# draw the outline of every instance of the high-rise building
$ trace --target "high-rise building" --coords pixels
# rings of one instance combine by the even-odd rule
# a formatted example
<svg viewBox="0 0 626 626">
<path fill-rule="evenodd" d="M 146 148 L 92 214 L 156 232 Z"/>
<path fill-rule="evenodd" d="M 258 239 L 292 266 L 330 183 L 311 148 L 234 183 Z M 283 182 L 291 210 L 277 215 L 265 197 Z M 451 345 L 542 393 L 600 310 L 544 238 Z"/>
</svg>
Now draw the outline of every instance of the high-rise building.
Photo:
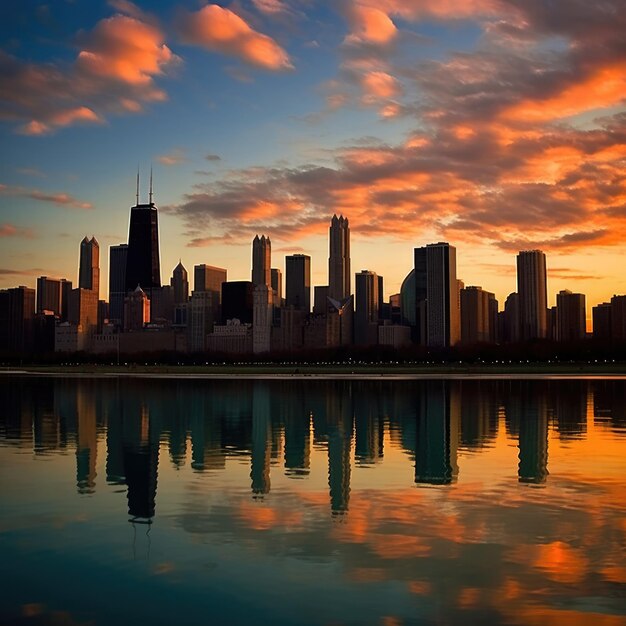
<svg viewBox="0 0 626 626">
<path fill-rule="evenodd" d="M 448 243 L 442 242 L 415 249 L 414 256 L 416 317 L 416 340 L 431 347 L 448 347 L 456 344 L 460 336 L 459 286 L 456 275 L 456 249 Z"/>
<path fill-rule="evenodd" d="M 214 326 L 218 321 L 220 295 L 211 290 L 201 291 L 193 290 L 188 308 L 188 319 L 187 323 L 188 341 L 188 348 L 190 352 L 201 352 L 206 350 L 207 335 L 213 331 Z"/>
<path fill-rule="evenodd" d="M 250 324 L 253 322 L 253 292 L 254 288 L 251 281 L 232 281 L 222 283 L 222 320 L 225 325 L 229 319 L 238 319 L 241 323 Z"/>
<path fill-rule="evenodd" d="M 201 292 L 212 291 L 221 294 L 222 284 L 227 281 L 227 269 L 216 267 L 204 264 L 194 266 L 194 291 L 203 291 Z"/>
<path fill-rule="evenodd" d="M 188 273 L 180 260 L 179 259 L 179 264 L 174 268 L 170 283 L 173 294 L 173 302 L 174 306 L 187 303 L 189 299 L 189 288 Z M 220 286 L 220 294 L 221 292 L 221 284 Z"/>
<path fill-rule="evenodd" d="M 274 305 L 277 307 L 282 306 L 283 293 L 282 288 L 282 273 L 280 269 L 276 268 L 271 268 L 271 287 L 274 293 Z"/>
<path fill-rule="evenodd" d="M 253 241 L 252 258 L 252 282 L 255 287 L 259 285 L 265 285 L 271 288 L 271 242 L 269 237 L 261 236 L 256 235 Z"/>
<path fill-rule="evenodd" d="M 547 337 L 547 295 L 546 258 L 544 253 L 539 250 L 520 251 L 517 257 L 517 275 L 519 302 L 520 337 L 522 341 Z"/>
<path fill-rule="evenodd" d="M 294 309 L 309 313 L 311 309 L 311 260 L 310 256 L 302 254 L 295 254 L 286 257 L 285 261 L 286 271 L 286 306 L 293 306 Z"/>
<path fill-rule="evenodd" d="M 124 331 L 141 331 L 150 320 L 151 314 L 150 312 L 151 304 L 146 294 L 139 285 L 134 290 L 127 295 L 124 302 Z"/>
<path fill-rule="evenodd" d="M 139 204 L 139 186 L 137 185 L 136 205 L 131 207 L 129 231 L 125 287 L 126 291 L 134 291 L 139 284 L 150 298 L 151 289 L 161 287 L 158 221 L 158 210 L 152 199 L 153 195 L 151 183 L 150 188 L 149 204 Z"/>
<path fill-rule="evenodd" d="M 626 341 L 626 295 L 614 295 L 611 299 L 611 340 L 621 342 Z"/>
<path fill-rule="evenodd" d="M 0 291 L 0 352 L 7 352 L 21 355 L 28 354 L 33 348 L 33 335 L 36 293 L 34 289 L 22 286 Z"/>
<path fill-rule="evenodd" d="M 413 336 L 415 342 L 425 346 L 428 342 L 427 327 L 427 252 L 426 247 L 423 247 L 414 249 L 414 268 L 412 281 L 409 274 L 405 280 L 409 289 L 412 282 L 413 283 L 415 312 L 411 315 L 404 314 L 408 320 L 414 322 L 412 325 L 414 329 Z M 409 305 L 412 304 L 410 300 L 409 293 L 405 299 Z"/>
<path fill-rule="evenodd" d="M 61 283 L 60 279 L 53 279 L 46 276 L 37 277 L 36 304 L 36 312 L 41 313 L 44 311 L 49 311 L 60 317 L 61 313 Z"/>
<path fill-rule="evenodd" d="M 592 309 L 593 325 L 593 338 L 607 341 L 611 339 L 611 302 L 607 302 L 599 304 Z"/>
<path fill-rule="evenodd" d="M 61 299 L 61 303 L 60 322 L 66 322 L 69 316 L 70 300 L 72 288 L 72 282 L 66 279 L 62 278 L 60 280 Z"/>
<path fill-rule="evenodd" d="M 507 343 L 516 343 L 520 341 L 520 322 L 519 297 L 517 293 L 513 291 L 506 299 L 503 314 L 503 335 L 502 340 Z"/>
<path fill-rule="evenodd" d="M 354 323 L 355 343 L 361 345 L 375 345 L 378 341 L 378 323 L 380 314 L 379 303 L 379 278 L 376 273 L 367 270 L 363 270 L 355 275 L 356 310 Z"/>
<path fill-rule="evenodd" d="M 86 289 L 94 291 L 99 295 L 99 278 L 100 274 L 99 265 L 99 245 L 94 236 L 90 240 L 86 237 L 81 241 L 80 250 L 79 279 L 78 287 L 82 289 Z"/>
<path fill-rule="evenodd" d="M 568 290 L 562 290 L 557 295 L 556 300 L 557 304 L 556 337 L 557 341 L 576 341 L 586 338 L 586 318 L 585 295 L 573 293 Z"/>
<path fill-rule="evenodd" d="M 314 286 L 314 294 L 313 315 L 321 315 L 325 314 L 328 309 L 328 286 Z"/>
<path fill-rule="evenodd" d="M 490 341 L 490 295 L 493 295 L 478 286 L 469 286 L 460 290 L 461 320 L 461 342 L 469 344 L 484 342 Z"/>
<path fill-rule="evenodd" d="M 350 250 L 350 232 L 348 219 L 342 216 L 338 217 L 333 215 L 329 232 L 329 288 L 328 297 L 333 299 L 340 303 L 351 295 Z"/>
<path fill-rule="evenodd" d="M 109 320 L 120 327 L 123 327 L 124 301 L 126 294 L 126 271 L 128 252 L 128 244 L 110 245 L 109 255 Z"/>
</svg>

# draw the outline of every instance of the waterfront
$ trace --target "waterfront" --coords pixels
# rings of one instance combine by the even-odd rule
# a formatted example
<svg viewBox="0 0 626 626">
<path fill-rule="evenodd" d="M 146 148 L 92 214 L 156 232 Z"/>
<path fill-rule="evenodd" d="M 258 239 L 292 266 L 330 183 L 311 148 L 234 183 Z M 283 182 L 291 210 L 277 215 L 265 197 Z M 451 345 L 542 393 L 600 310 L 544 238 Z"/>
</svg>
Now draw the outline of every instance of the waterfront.
<svg viewBox="0 0 626 626">
<path fill-rule="evenodd" d="M 438 624 L 498 623 L 517 624 L 624 624 L 626 612 L 626 381 L 614 380 L 466 380 L 391 381 L 203 380 L 133 378 L 73 379 L 5 376 L 0 379 L 0 472 L 3 621 L 23 623 L 109 623 Z"/>
</svg>

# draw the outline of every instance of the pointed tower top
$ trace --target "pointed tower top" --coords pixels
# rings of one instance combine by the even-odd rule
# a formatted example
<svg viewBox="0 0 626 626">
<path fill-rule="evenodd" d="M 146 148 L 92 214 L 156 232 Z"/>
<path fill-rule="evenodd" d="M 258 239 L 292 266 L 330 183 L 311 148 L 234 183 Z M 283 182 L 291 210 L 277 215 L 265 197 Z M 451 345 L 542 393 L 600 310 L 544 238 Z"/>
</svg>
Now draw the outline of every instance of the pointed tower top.
<svg viewBox="0 0 626 626">
<path fill-rule="evenodd" d="M 139 166 L 137 166 L 136 185 L 136 206 L 139 205 Z"/>
<path fill-rule="evenodd" d="M 260 241 L 260 239 L 258 235 L 259 234 L 255 235 L 255 237 L 253 241 Z"/>
<path fill-rule="evenodd" d="M 339 221 L 339 220 L 336 214 L 334 214 L 331 220 L 331 223 L 335 223 Z"/>
<path fill-rule="evenodd" d="M 149 204 L 152 205 L 153 203 L 153 171 L 152 166 L 151 164 L 150 175 L 149 196 Z"/>
<path fill-rule="evenodd" d="M 89 243 L 89 239 L 86 235 L 81 242 L 83 244 L 87 244 Z"/>
</svg>

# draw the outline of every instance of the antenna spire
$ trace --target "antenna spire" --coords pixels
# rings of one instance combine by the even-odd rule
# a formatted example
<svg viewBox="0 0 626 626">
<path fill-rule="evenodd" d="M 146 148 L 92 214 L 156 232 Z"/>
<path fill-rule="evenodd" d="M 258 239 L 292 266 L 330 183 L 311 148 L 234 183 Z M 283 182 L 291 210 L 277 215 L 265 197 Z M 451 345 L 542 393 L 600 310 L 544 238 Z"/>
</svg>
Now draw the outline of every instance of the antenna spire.
<svg viewBox="0 0 626 626">
<path fill-rule="evenodd" d="M 136 187 L 136 206 L 140 205 L 139 204 L 139 165 L 137 168 Z"/>
<path fill-rule="evenodd" d="M 149 204 L 152 205 L 153 201 L 153 177 L 152 166 L 151 164 L 150 177 L 149 200 Z"/>
</svg>

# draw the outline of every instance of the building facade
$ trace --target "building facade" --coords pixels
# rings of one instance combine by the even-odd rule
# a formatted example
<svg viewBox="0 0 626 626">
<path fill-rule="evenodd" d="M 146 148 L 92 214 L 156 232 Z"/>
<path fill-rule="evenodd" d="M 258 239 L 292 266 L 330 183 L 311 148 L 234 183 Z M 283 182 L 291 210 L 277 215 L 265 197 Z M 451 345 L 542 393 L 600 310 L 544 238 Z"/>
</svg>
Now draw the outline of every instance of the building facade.
<svg viewBox="0 0 626 626">
<path fill-rule="evenodd" d="M 517 275 L 519 306 L 520 340 L 524 341 L 545 338 L 547 334 L 547 293 L 546 260 L 545 254 L 539 250 L 520 251 L 517 257 Z"/>
</svg>

